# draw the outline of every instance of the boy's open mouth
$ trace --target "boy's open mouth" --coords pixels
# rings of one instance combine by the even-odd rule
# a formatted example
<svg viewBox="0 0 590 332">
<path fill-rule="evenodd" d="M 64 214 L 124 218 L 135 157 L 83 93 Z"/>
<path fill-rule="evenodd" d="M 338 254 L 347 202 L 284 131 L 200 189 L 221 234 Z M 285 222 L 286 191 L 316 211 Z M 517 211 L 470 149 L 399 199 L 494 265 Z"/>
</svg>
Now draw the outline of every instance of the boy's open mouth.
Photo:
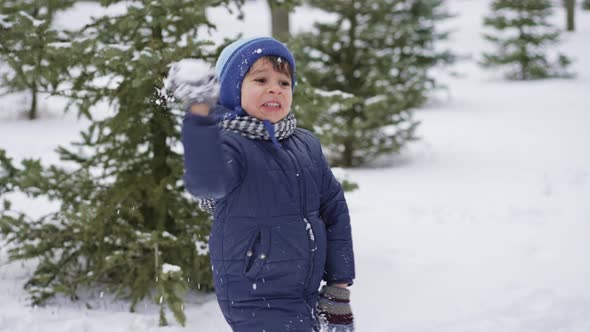
<svg viewBox="0 0 590 332">
<path fill-rule="evenodd" d="M 273 101 L 269 101 L 271 102 L 266 102 L 261 106 L 267 109 L 273 110 L 277 110 L 281 109 L 281 105 L 279 102 Z"/>
</svg>

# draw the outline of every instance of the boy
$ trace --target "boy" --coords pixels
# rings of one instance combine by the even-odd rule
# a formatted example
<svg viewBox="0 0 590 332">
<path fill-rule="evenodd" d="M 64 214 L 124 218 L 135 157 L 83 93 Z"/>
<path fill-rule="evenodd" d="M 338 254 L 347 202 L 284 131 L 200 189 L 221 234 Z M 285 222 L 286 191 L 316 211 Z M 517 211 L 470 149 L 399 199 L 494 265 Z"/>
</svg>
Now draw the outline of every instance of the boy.
<svg viewBox="0 0 590 332">
<path fill-rule="evenodd" d="M 353 331 L 353 321 L 347 286 L 351 285 L 355 276 L 349 213 L 342 189 L 324 159 L 319 142 L 310 132 L 296 127 L 295 116 L 290 111 L 295 80 L 295 62 L 289 50 L 275 39 L 265 37 L 239 40 L 225 47 L 218 60 L 215 69 L 204 67 L 184 78 L 178 65 L 172 66 L 167 82 L 168 88 L 187 110 L 182 129 L 182 138 L 185 154 L 185 181 L 187 188 L 214 216 L 209 243 L 217 299 L 225 318 L 235 332 L 281 332 L 285 331 L 310 332 L 319 330 L 319 317 L 333 331 Z M 318 293 L 322 279 L 327 282 Z"/>
</svg>

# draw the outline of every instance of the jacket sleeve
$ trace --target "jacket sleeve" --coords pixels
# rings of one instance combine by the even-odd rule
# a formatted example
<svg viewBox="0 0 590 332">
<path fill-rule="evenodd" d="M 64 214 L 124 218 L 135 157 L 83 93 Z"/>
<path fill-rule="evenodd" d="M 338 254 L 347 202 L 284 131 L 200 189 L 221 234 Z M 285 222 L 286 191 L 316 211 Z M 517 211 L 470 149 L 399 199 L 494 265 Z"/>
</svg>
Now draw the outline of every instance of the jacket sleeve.
<svg viewBox="0 0 590 332">
<path fill-rule="evenodd" d="M 324 158 L 322 158 L 323 166 L 323 171 L 320 206 L 320 213 L 327 226 L 327 257 L 324 276 L 324 280 L 329 284 L 344 283 L 351 285 L 355 276 L 355 269 L 350 219 L 348 208 L 341 185 L 336 179 Z"/>
<path fill-rule="evenodd" d="M 243 171 L 243 161 L 239 147 L 228 140 L 223 140 L 221 136 L 217 118 L 213 116 L 203 117 L 187 112 L 183 121 L 181 138 L 184 149 L 184 165 L 185 169 L 184 180 L 188 191 L 195 197 L 220 199 L 229 193 L 239 185 Z"/>
</svg>

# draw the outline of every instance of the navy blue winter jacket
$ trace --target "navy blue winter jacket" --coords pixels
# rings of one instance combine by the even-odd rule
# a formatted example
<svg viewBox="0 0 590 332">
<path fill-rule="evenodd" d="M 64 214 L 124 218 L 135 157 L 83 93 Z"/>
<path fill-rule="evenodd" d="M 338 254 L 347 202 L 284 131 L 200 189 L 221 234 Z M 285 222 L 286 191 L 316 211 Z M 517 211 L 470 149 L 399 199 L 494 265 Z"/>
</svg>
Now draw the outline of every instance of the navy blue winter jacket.
<svg viewBox="0 0 590 332">
<path fill-rule="evenodd" d="M 331 283 L 352 283 L 355 276 L 349 213 L 341 186 L 332 173 L 323 156 L 319 141 L 309 132 L 299 128 L 289 137 L 281 141 L 279 150 L 269 141 L 250 139 L 235 133 L 220 130 L 213 117 L 201 117 L 188 113 L 183 121 L 182 136 L 185 158 L 185 181 L 188 191 L 196 197 L 214 197 L 216 202 L 209 247 L 217 298 L 223 314 L 235 332 L 283 332 L 287 331 L 308 332 L 317 329 L 315 311 L 321 279 Z"/>
</svg>

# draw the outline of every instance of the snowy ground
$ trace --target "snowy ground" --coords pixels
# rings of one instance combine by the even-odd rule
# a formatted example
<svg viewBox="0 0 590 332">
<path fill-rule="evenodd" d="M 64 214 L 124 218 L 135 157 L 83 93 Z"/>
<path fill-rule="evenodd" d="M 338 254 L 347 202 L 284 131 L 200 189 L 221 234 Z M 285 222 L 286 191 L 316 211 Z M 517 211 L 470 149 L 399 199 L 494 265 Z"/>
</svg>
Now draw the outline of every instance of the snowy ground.
<svg viewBox="0 0 590 332">
<path fill-rule="evenodd" d="M 578 32 L 566 35 L 562 50 L 577 59 L 573 69 L 579 74 L 575 80 L 554 80 L 522 83 L 502 81 L 497 72 L 483 72 L 471 62 L 459 63 L 455 69 L 464 75 L 460 78 L 446 78 L 450 92 L 438 94 L 431 104 L 419 111 L 421 141 L 414 143 L 400 155 L 384 159 L 379 165 L 350 171 L 351 178 L 359 183 L 361 189 L 347 196 L 352 215 L 358 278 L 352 289 L 352 303 L 359 332 L 431 332 L 590 332 L 590 208 L 587 203 L 590 192 L 590 99 L 590 12 L 577 12 Z M 112 301 L 98 290 L 91 291 L 87 301 L 75 304 L 61 299 L 44 308 L 29 308 L 22 286 L 32 269 L 32 264 L 8 263 L 0 243 L 0 331 L 88 331 L 228 331 L 212 295 L 192 295 L 187 301 L 187 329 L 174 326 L 158 329 L 156 308 L 147 304 L 136 314 L 127 313 L 127 303 Z M 53 147 L 72 141 L 83 124 L 71 116 L 59 116 L 60 101 L 50 101 L 48 108 L 52 115 L 33 123 L 7 115 L 22 97 L 0 99 L 0 145 L 14 157 L 37 156 L 55 162 Z M 458 16 L 451 24 L 458 29 L 451 44 L 455 50 L 476 56 L 485 45 L 479 34 L 481 19 L 488 1 L 458 0 L 449 3 Z M 222 31 L 228 35 L 241 30 L 248 36 L 267 32 L 268 12 L 263 3 L 247 2 L 246 24 Z M 295 14 L 296 30 L 309 23 L 312 15 L 305 11 Z M 223 13 L 213 12 L 216 22 L 225 22 Z M 38 207 L 31 202 L 19 201 L 31 211 Z M 78 7 L 78 17 L 89 7 Z M 95 309 L 86 309 L 85 302 L 91 303 Z M 565 21 L 556 16 L 558 24 Z"/>
</svg>

